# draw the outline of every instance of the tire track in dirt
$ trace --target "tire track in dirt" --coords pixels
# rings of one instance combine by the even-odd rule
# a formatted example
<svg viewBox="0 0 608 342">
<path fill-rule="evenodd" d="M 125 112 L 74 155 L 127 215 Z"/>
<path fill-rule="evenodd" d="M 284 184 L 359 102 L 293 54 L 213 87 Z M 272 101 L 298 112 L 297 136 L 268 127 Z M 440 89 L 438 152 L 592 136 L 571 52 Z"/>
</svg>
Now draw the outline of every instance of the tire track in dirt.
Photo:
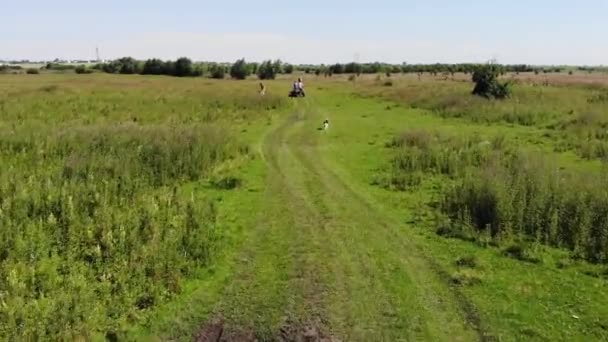
<svg viewBox="0 0 608 342">
<path fill-rule="evenodd" d="M 468 300 L 464 294 L 456 287 L 451 284 L 450 275 L 428 256 L 424 255 L 422 251 L 413 243 L 404 239 L 404 234 L 395 227 L 400 225 L 392 222 L 383 215 L 374 206 L 345 184 L 341 183 L 341 179 L 330 170 L 325 168 L 318 173 L 320 177 L 325 178 L 325 184 L 332 184 L 333 186 L 331 193 L 335 194 L 342 192 L 342 196 L 348 197 L 357 203 L 355 207 L 359 206 L 359 211 L 367 211 L 368 215 L 372 217 L 375 223 L 374 226 L 382 228 L 387 235 L 386 239 L 394 242 L 400 244 L 403 249 L 408 251 L 406 264 L 410 266 L 409 269 L 425 269 L 431 271 L 424 275 L 407 272 L 418 282 L 422 284 L 426 281 L 423 279 L 431 277 L 438 279 L 445 285 L 445 289 L 450 291 L 443 291 L 443 295 L 449 294 L 453 299 L 457 305 L 460 311 L 462 319 L 475 331 L 480 341 L 491 341 L 495 340 L 482 320 L 474 304 Z M 440 294 L 420 288 L 422 293 L 418 293 L 419 296 L 426 297 L 426 301 L 440 303 L 441 299 Z M 439 308 L 435 308 L 434 313 L 451 312 Z M 321 163 L 317 160 L 315 168 L 319 168 Z M 342 201 L 335 199 L 335 203 L 343 203 Z M 397 249 L 399 247 L 395 244 L 393 248 Z M 351 200 L 350 206 L 354 206 Z M 327 174 L 321 175 L 322 172 Z"/>
<path fill-rule="evenodd" d="M 197 336 L 198 341 L 218 340 L 233 341 L 269 340 L 288 341 L 320 341 L 340 338 L 347 341 L 448 340 L 484 340 L 485 333 L 479 319 L 469 315 L 474 306 L 449 288 L 441 278 L 441 272 L 406 235 L 392 219 L 383 214 L 381 209 L 348 184 L 324 162 L 311 120 L 318 119 L 319 113 L 312 113 L 310 103 L 306 102 L 265 138 L 261 152 L 269 171 L 265 198 L 267 202 L 254 235 L 242 255 L 243 261 L 232 285 L 225 290 L 224 301 L 215 309 L 220 320 L 212 321 L 203 327 Z"/>
<path fill-rule="evenodd" d="M 261 340 L 299 340 L 304 338 L 308 341 L 329 340 L 325 337 L 322 298 L 324 281 L 322 275 L 327 273 L 319 269 L 322 265 L 314 252 L 318 250 L 317 230 L 322 229 L 324 220 L 314 206 L 309 205 L 310 200 L 301 182 L 304 176 L 287 147 L 288 134 L 295 122 L 301 119 L 302 113 L 295 112 L 267 137 L 262 147 L 262 156 L 270 168 L 266 193 L 267 205 L 256 228 L 255 238 L 248 246 L 242 255 L 243 262 L 232 286 L 224 294 L 225 301 L 218 306 L 214 320 L 202 327 L 195 340 L 250 340 L 246 336 Z M 269 272 L 275 274 L 265 276 Z"/>
<path fill-rule="evenodd" d="M 491 340 L 492 336 L 487 332 L 479 317 L 476 313 L 475 306 L 466 299 L 457 289 L 447 286 L 444 274 L 437 269 L 437 265 L 412 243 L 406 239 L 406 235 L 396 229 L 398 225 L 362 197 L 330 169 L 322 160 L 316 142 L 309 134 L 305 133 L 299 136 L 299 141 L 295 146 L 295 153 L 303 166 L 307 168 L 323 185 L 329 191 L 325 191 L 327 203 L 336 203 L 338 208 L 344 213 L 342 217 L 353 216 L 364 222 L 366 215 L 372 219 L 370 228 L 374 227 L 375 234 L 382 233 L 383 237 L 383 244 L 390 246 L 393 251 L 403 247 L 409 251 L 395 254 L 392 257 L 401 262 L 408 276 L 415 282 L 421 286 L 416 287 L 417 296 L 424 299 L 419 303 L 421 309 L 430 311 L 426 318 L 432 317 L 438 320 L 441 325 L 453 327 L 461 324 L 462 331 L 461 340 L 471 336 L 470 329 L 475 331 L 479 340 Z M 450 339 L 458 339 L 453 329 L 446 329 L 443 337 Z M 391 291 L 385 284 L 380 284 L 375 288 L 370 284 L 375 291 Z M 442 288 L 435 287 L 428 290 L 424 285 L 430 283 L 440 284 L 443 280 Z M 441 299 L 445 296 L 450 296 L 455 305 L 450 305 Z M 364 258 L 359 258 L 360 265 L 365 266 Z M 376 268 L 380 269 L 385 265 L 375 264 Z M 416 269 L 423 269 L 427 272 L 412 271 Z M 362 212 L 367 212 L 365 216 L 357 215 Z M 390 280 L 386 277 L 379 282 Z M 374 272 L 368 269 L 369 274 Z"/>
</svg>

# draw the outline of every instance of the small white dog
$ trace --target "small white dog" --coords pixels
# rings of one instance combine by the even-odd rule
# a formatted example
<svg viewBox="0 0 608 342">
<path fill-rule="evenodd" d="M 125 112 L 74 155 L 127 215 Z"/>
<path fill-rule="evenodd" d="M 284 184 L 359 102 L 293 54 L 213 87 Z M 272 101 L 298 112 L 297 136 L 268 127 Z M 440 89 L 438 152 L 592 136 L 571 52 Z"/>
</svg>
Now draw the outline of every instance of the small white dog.
<svg viewBox="0 0 608 342">
<path fill-rule="evenodd" d="M 324 130 L 328 130 L 329 126 L 329 121 L 326 119 L 323 123 L 323 128 Z"/>
</svg>

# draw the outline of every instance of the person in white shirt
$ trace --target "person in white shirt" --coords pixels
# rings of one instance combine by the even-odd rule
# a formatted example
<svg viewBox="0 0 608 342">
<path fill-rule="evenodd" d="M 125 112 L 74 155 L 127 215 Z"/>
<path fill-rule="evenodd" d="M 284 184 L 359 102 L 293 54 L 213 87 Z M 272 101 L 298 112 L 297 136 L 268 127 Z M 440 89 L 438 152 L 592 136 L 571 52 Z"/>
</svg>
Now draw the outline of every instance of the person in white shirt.
<svg viewBox="0 0 608 342">
<path fill-rule="evenodd" d="M 305 95 L 303 87 L 303 83 L 301 78 L 298 78 L 297 82 L 296 83 L 296 91 L 300 92 L 301 94 L 305 96 Z"/>
<path fill-rule="evenodd" d="M 301 78 L 297 78 L 299 79 L 293 83 L 293 88 L 289 96 L 292 97 L 297 97 L 301 96 L 304 97 L 305 95 L 303 87 L 303 83 Z"/>
</svg>

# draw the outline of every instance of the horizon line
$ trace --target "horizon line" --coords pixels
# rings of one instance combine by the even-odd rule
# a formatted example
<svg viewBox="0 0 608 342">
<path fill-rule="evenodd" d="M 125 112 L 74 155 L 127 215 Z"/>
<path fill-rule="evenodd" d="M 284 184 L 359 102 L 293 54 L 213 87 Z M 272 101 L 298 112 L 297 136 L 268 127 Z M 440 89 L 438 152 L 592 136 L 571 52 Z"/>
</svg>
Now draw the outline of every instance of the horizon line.
<svg viewBox="0 0 608 342">
<path fill-rule="evenodd" d="M 284 64 L 289 64 L 295 66 L 329 66 L 339 64 L 348 64 L 353 63 L 362 65 L 379 63 L 380 64 L 396 66 L 397 65 L 453 65 L 476 64 L 487 64 L 491 62 L 490 60 L 483 62 L 474 62 L 470 61 L 466 62 L 423 62 L 409 63 L 405 61 L 401 63 L 394 63 L 379 61 L 370 61 L 364 62 L 350 61 L 346 62 L 342 61 L 338 61 L 329 63 L 293 63 L 276 58 L 270 58 L 262 60 L 248 60 L 244 58 L 247 63 L 261 63 L 269 60 L 273 61 L 280 60 Z M 137 58 L 130 56 L 125 56 L 116 58 L 98 60 L 94 58 L 80 58 L 62 59 L 58 58 L 50 59 L 44 59 L 12 58 L 8 59 L 4 58 L 0 58 L 0 63 L 11 64 L 36 64 L 51 63 L 57 61 L 71 64 L 75 64 L 74 61 L 79 62 L 86 61 L 90 63 L 103 63 L 129 57 L 139 61 L 144 61 L 153 59 L 157 59 L 163 61 L 172 61 L 176 59 L 166 59 L 154 57 L 146 58 Z M 608 65 L 600 64 L 541 64 L 519 63 L 505 63 L 497 62 L 493 64 L 504 65 L 524 65 L 532 67 L 593 67 L 606 68 Z M 230 61 L 196 60 L 187 56 L 182 56 L 191 60 L 195 63 L 233 64 L 236 61 Z"/>
</svg>

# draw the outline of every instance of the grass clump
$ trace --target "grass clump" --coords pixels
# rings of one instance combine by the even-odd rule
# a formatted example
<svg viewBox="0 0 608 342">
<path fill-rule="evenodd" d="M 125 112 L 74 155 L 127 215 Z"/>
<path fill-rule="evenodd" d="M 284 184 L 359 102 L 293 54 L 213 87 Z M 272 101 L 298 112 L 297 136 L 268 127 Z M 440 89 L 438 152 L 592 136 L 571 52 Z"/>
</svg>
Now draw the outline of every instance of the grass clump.
<svg viewBox="0 0 608 342">
<path fill-rule="evenodd" d="M 447 238 L 452 238 L 467 241 L 471 241 L 471 237 L 466 233 L 464 229 L 457 227 L 452 224 L 440 224 L 435 231 L 437 235 Z"/>
<path fill-rule="evenodd" d="M 466 268 L 474 268 L 478 267 L 478 262 L 476 257 L 471 255 L 467 255 L 460 258 L 456 260 L 455 264 L 459 267 Z"/>
<path fill-rule="evenodd" d="M 451 275 L 450 279 L 450 283 L 455 286 L 461 286 L 465 287 L 478 285 L 482 283 L 482 279 L 472 270 L 468 269 L 464 269 L 457 272 Z"/>
<path fill-rule="evenodd" d="M 217 179 L 212 179 L 211 182 L 212 186 L 219 189 L 226 190 L 232 190 L 237 188 L 241 186 L 242 183 L 240 179 L 232 176 L 227 176 Z"/>
<path fill-rule="evenodd" d="M 539 263 L 540 259 L 536 258 L 531 251 L 529 247 L 525 245 L 520 243 L 521 244 L 513 244 L 505 248 L 503 252 L 504 255 L 518 260 L 523 261 L 534 263 Z"/>
<path fill-rule="evenodd" d="M 86 65 L 78 65 L 74 70 L 76 74 L 89 74 L 93 73 L 94 70 L 85 66 Z"/>
</svg>

